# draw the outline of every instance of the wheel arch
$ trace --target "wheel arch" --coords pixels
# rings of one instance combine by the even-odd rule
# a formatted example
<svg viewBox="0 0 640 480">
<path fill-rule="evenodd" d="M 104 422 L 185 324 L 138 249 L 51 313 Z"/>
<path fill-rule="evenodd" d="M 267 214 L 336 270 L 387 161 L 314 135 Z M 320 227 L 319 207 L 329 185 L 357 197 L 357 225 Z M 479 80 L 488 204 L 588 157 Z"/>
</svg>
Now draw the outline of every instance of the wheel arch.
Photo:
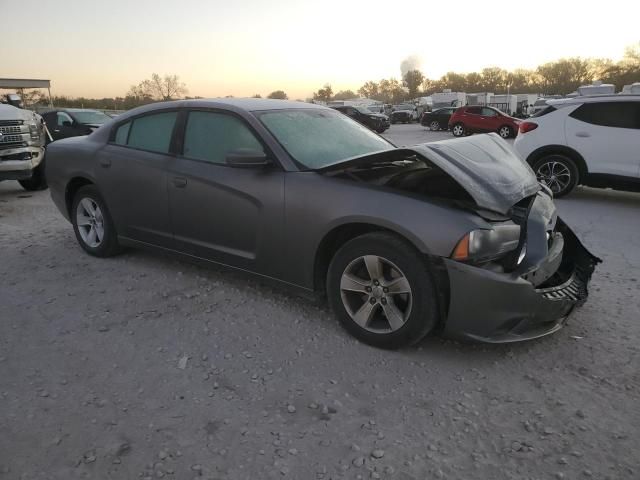
<svg viewBox="0 0 640 480">
<path fill-rule="evenodd" d="M 316 249 L 313 266 L 313 282 L 314 290 L 320 293 L 325 293 L 327 271 L 331 260 L 340 247 L 350 240 L 365 234 L 375 232 L 382 232 L 389 233 L 398 237 L 410 244 L 420 252 L 424 254 L 428 254 L 426 247 L 410 235 L 388 227 L 372 223 L 362 222 L 350 222 L 335 226 L 325 234 Z"/>
<path fill-rule="evenodd" d="M 82 187 L 88 185 L 96 185 L 93 181 L 87 177 L 83 176 L 74 176 L 67 184 L 65 190 L 65 204 L 67 211 L 70 217 L 72 214 L 71 210 L 73 204 L 73 200 L 77 191 Z"/>
<path fill-rule="evenodd" d="M 395 230 L 383 226 L 370 223 L 359 222 L 357 223 L 347 223 L 339 225 L 327 232 L 319 244 L 315 254 L 313 275 L 314 289 L 320 295 L 326 295 L 326 280 L 330 262 L 339 248 L 347 242 L 364 234 L 376 232 L 382 232 L 391 234 L 412 245 L 417 251 L 421 253 L 434 278 L 436 291 L 438 298 L 439 321 L 436 328 L 441 328 L 446 320 L 450 297 L 449 280 L 447 270 L 441 257 L 431 254 L 407 236 Z"/>
<path fill-rule="evenodd" d="M 589 174 L 585 159 L 577 151 L 570 147 L 563 145 L 547 145 L 534 150 L 526 159 L 527 163 L 532 167 L 535 162 L 546 155 L 555 154 L 559 154 L 567 156 L 575 162 L 579 173 L 578 184 Z"/>
</svg>

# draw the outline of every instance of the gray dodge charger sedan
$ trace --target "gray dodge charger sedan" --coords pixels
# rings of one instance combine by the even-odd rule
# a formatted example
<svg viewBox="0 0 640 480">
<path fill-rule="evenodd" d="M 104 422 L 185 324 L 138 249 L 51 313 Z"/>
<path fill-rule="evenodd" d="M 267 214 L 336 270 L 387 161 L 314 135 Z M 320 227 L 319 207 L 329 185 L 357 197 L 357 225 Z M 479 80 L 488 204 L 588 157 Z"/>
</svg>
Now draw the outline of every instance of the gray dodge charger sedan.
<svg viewBox="0 0 640 480">
<path fill-rule="evenodd" d="M 538 183 L 534 174 L 497 135 L 490 134 L 399 148 L 340 113 L 317 105 L 285 101 L 251 99 L 170 101 L 137 108 L 116 118 L 88 136 L 55 141 L 47 150 L 46 173 L 54 203 L 72 224 L 80 246 L 91 255 L 107 258 L 125 246 L 153 248 L 199 262 L 225 265 L 309 293 L 323 294 L 345 328 L 361 341 L 384 348 L 395 348 L 416 342 L 434 330 L 452 337 L 492 342 L 506 342 L 540 337 L 560 329 L 571 312 L 586 300 L 588 283 L 598 259 L 588 252 L 567 225 L 557 215 L 549 188 Z"/>
</svg>

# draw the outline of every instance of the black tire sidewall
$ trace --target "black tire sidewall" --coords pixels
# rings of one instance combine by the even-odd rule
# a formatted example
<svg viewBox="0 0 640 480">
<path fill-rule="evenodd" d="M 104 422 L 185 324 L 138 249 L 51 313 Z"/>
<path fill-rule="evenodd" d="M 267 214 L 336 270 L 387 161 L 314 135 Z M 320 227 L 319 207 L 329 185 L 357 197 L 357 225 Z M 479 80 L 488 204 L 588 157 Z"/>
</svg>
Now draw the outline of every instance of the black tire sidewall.
<svg viewBox="0 0 640 480">
<path fill-rule="evenodd" d="M 327 296 L 331 308 L 345 329 L 360 341 L 379 348 L 394 349 L 413 344 L 425 337 L 438 323 L 439 315 L 438 300 L 435 283 L 427 262 L 422 254 L 406 241 L 392 234 L 384 233 L 371 233 L 356 238 L 348 242 L 339 249 L 330 263 L 327 279 Z M 375 255 L 385 258 L 397 266 L 408 279 L 412 292 L 412 307 L 408 320 L 399 330 L 389 333 L 379 333 L 371 332 L 361 327 L 353 321 L 343 304 L 340 292 L 340 282 L 343 272 L 350 262 L 364 255 Z"/>
<path fill-rule="evenodd" d="M 96 187 L 92 185 L 88 185 L 80 188 L 75 195 L 72 204 L 72 208 L 70 213 L 74 231 L 77 240 L 81 247 L 88 253 L 94 256 L 101 257 L 107 257 L 116 254 L 119 250 L 116 230 L 110 214 L 105 202 Z M 97 203 L 102 213 L 103 218 L 104 234 L 103 241 L 96 247 L 91 247 L 85 243 L 80 234 L 76 218 L 77 206 L 83 198 L 88 198 Z"/>
<path fill-rule="evenodd" d="M 514 134 L 514 130 L 511 126 L 507 125 L 504 125 L 499 128 L 497 133 L 503 138 L 505 139 L 507 138 L 511 138 Z M 508 130 L 508 134 L 506 137 L 502 137 L 502 135 L 500 135 L 500 131 L 504 128 L 507 128 Z"/>
<path fill-rule="evenodd" d="M 18 180 L 19 184 L 27 191 L 36 191 L 45 190 L 48 186 L 45 176 L 45 160 L 43 159 L 39 165 L 33 170 L 31 178 L 24 180 Z"/>
<path fill-rule="evenodd" d="M 457 123 L 452 126 L 451 130 L 454 136 L 459 137 L 464 137 L 467 132 L 465 127 L 464 124 L 460 123 Z M 462 133 L 460 134 L 456 134 L 455 132 L 455 128 L 458 126 L 462 127 Z"/>
<path fill-rule="evenodd" d="M 575 162 L 570 158 L 561 154 L 550 154 L 544 156 L 533 162 L 532 167 L 534 174 L 537 174 L 538 169 L 541 165 L 550 161 L 554 161 L 562 164 L 567 167 L 571 175 L 571 180 L 567 186 L 563 191 L 553 194 L 556 199 L 568 195 L 577 186 L 579 179 L 579 171 Z"/>
</svg>

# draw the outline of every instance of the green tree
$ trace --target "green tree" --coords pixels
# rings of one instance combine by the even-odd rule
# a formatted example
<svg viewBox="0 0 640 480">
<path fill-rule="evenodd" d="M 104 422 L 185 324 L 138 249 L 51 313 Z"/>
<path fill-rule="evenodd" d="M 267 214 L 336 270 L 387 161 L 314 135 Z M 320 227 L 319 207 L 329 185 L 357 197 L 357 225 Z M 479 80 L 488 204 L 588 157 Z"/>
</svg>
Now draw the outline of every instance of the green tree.
<svg viewBox="0 0 640 480">
<path fill-rule="evenodd" d="M 419 70 L 408 70 L 404 76 L 403 81 L 404 86 L 408 88 L 409 98 L 417 98 L 419 89 L 423 82 L 425 77 Z"/>
<path fill-rule="evenodd" d="M 143 99 L 149 99 L 159 101 L 164 101 L 173 100 L 181 97 L 188 91 L 185 84 L 181 82 L 177 75 L 165 75 L 162 77 L 155 72 L 150 79 L 145 80 L 130 88 L 129 95 L 136 98 Z"/>
<path fill-rule="evenodd" d="M 333 91 L 331 85 L 329 84 L 325 84 L 324 87 L 313 93 L 313 100 L 327 102 L 331 100 L 333 95 Z"/>
<path fill-rule="evenodd" d="M 333 97 L 334 100 L 346 100 L 355 98 L 358 96 L 351 90 L 344 90 L 337 92 Z"/>
<path fill-rule="evenodd" d="M 482 80 L 481 81 L 481 90 L 487 92 L 502 92 L 507 90 L 508 76 L 508 72 L 498 67 L 489 67 L 483 69 L 481 73 Z"/>
<path fill-rule="evenodd" d="M 379 88 L 378 83 L 372 81 L 368 81 L 358 90 L 358 94 L 363 97 L 373 99 L 380 100 L 380 92 Z"/>
<path fill-rule="evenodd" d="M 288 99 L 288 97 L 286 93 L 282 90 L 278 90 L 271 92 L 267 97 L 267 98 L 272 99 L 279 99 L 284 100 Z"/>
<path fill-rule="evenodd" d="M 590 83 L 593 79 L 592 72 L 589 66 L 589 61 L 577 57 L 572 58 L 562 59 L 544 64 L 538 67 L 536 71 L 540 78 L 540 86 L 543 92 L 547 94 L 567 94 L 574 91 L 580 86 Z"/>
</svg>

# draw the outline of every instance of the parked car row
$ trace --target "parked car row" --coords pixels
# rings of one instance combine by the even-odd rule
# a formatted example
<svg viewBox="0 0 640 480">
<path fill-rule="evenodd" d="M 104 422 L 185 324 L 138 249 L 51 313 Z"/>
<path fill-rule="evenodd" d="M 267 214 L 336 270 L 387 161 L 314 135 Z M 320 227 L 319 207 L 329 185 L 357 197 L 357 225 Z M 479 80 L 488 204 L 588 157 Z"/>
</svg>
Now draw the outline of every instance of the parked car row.
<svg viewBox="0 0 640 480">
<path fill-rule="evenodd" d="M 346 115 L 361 124 L 378 133 L 382 133 L 390 127 L 390 121 L 388 116 L 380 113 L 375 113 L 365 107 L 359 106 L 343 105 L 345 106 L 338 106 L 330 107 Z"/>
</svg>

